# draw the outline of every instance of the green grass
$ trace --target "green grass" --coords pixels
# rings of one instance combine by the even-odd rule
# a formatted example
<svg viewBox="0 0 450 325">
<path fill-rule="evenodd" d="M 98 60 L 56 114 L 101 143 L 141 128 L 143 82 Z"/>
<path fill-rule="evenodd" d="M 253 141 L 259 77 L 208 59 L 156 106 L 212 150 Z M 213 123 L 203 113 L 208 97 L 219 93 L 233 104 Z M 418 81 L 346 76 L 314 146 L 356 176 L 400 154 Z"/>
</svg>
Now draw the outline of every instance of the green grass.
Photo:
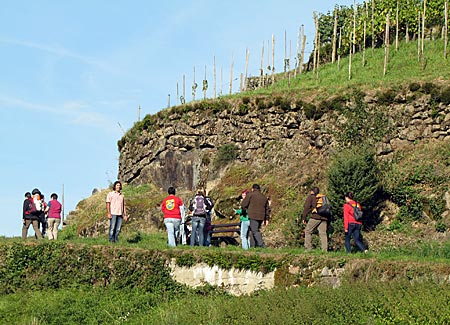
<svg viewBox="0 0 450 325">
<path fill-rule="evenodd" d="M 172 295 L 161 293 L 150 294 L 140 290 L 118 290 L 87 288 L 20 293 L 0 296 L 0 324 L 188 324 L 448 324 L 450 320 L 450 310 L 447 305 L 450 300 L 450 288 L 448 284 L 438 284 L 432 281 L 424 283 L 370 284 L 364 287 L 351 284 L 345 284 L 336 289 L 322 287 L 279 289 L 259 292 L 250 296 L 234 297 L 208 286 Z"/>
<path fill-rule="evenodd" d="M 329 63 L 319 67 L 318 80 L 312 71 L 299 75 L 291 80 L 290 88 L 286 79 L 281 79 L 272 87 L 244 93 L 247 97 L 249 94 L 262 95 L 269 95 L 280 92 L 288 92 L 300 94 L 314 92 L 316 97 L 321 96 L 327 97 L 349 89 L 358 88 L 367 89 L 396 87 L 400 84 L 406 84 L 413 81 L 425 82 L 440 79 L 447 80 L 450 75 L 450 64 L 449 59 L 445 60 L 443 56 L 443 40 L 425 41 L 425 51 L 426 65 L 423 67 L 417 56 L 417 42 L 400 42 L 398 52 L 391 46 L 387 73 L 383 77 L 384 55 L 384 49 L 367 50 L 365 56 L 365 66 L 362 65 L 362 53 L 357 53 L 352 59 L 352 68 L 351 79 L 348 78 L 348 68 L 349 60 L 348 56 L 342 57 L 338 68 L 337 62 L 333 64 Z"/>
</svg>

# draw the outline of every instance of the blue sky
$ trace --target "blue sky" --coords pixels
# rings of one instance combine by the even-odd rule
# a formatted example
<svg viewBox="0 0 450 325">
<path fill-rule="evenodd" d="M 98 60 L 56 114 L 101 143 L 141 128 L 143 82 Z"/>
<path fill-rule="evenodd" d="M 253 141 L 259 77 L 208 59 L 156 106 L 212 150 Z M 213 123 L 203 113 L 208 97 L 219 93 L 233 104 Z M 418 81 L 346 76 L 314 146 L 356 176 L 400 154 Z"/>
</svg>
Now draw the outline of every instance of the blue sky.
<svg viewBox="0 0 450 325">
<path fill-rule="evenodd" d="M 274 33 L 276 45 L 275 63 L 276 71 L 283 71 L 284 43 L 285 30 L 294 56 L 299 28 L 303 24 L 310 51 L 314 32 L 313 11 L 324 13 L 333 9 L 334 5 L 352 5 L 354 0 L 330 0 L 226 1 L 204 0 L 183 1 L 175 0 L 159 1 L 145 0 L 116 1 L 94 0 L 60 1 L 4 0 L 0 12 L 0 137 L 2 152 L 0 162 L 2 178 L 0 201 L 3 211 L 0 215 L 0 236 L 19 236 L 21 232 L 21 212 L 24 193 L 37 187 L 48 197 L 55 191 L 60 197 L 64 185 L 65 214 L 74 209 L 79 201 L 89 196 L 94 188 L 105 188 L 117 178 L 119 157 L 117 142 L 138 118 L 138 106 L 142 107 L 140 117 L 157 112 L 167 107 L 169 93 L 172 105 L 176 104 L 176 84 L 181 96 L 183 75 L 186 79 L 186 100 L 190 102 L 194 65 L 196 69 L 197 92 L 196 98 L 202 98 L 201 84 L 207 65 L 208 97 L 213 97 L 213 61 L 215 56 L 217 71 L 217 90 L 228 94 L 231 56 L 234 56 L 234 92 L 239 88 L 239 74 L 245 72 L 245 51 L 249 49 L 249 75 L 259 75 L 262 42 L 266 44 Z M 219 85 L 222 72 L 223 86 Z"/>
</svg>

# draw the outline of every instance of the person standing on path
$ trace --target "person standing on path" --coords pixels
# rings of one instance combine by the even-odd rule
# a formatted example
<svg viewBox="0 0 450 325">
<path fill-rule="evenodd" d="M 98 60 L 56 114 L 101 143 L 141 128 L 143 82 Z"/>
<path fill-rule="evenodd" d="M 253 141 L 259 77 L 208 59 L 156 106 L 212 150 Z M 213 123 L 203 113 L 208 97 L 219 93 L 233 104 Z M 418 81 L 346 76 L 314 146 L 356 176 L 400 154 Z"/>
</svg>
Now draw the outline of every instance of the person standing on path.
<svg viewBox="0 0 450 325">
<path fill-rule="evenodd" d="M 250 242 L 248 236 L 249 231 L 250 223 L 247 212 L 245 209 L 241 208 L 234 211 L 240 218 L 240 231 L 241 243 L 242 247 L 244 250 L 248 250 L 250 246 Z M 241 199 L 242 197 L 241 203 L 243 199 L 244 200 L 247 195 L 249 191 L 248 190 L 244 190 L 241 194 Z"/>
<path fill-rule="evenodd" d="M 307 225 L 306 226 L 305 231 L 305 240 L 304 244 L 306 250 L 312 250 L 312 234 L 317 228 L 319 232 L 319 236 L 321 244 L 322 251 L 327 251 L 328 247 L 327 228 L 328 218 L 323 216 L 319 215 L 316 210 L 317 204 L 317 199 L 316 197 L 319 193 L 319 187 L 313 187 L 310 192 L 310 194 L 306 200 L 304 204 L 304 208 L 302 216 L 303 224 Z M 307 216 L 311 211 L 311 216 L 307 223 L 306 219 Z"/>
<path fill-rule="evenodd" d="M 125 199 L 123 194 L 121 193 L 122 185 L 120 181 L 115 181 L 113 185 L 113 191 L 109 192 L 106 199 L 106 205 L 108 216 L 109 221 L 110 219 L 109 234 L 109 241 L 114 243 L 118 241 L 118 237 L 120 232 L 123 220 L 127 221 L 128 217 L 126 211 Z"/>
<path fill-rule="evenodd" d="M 61 220 L 61 215 L 62 207 L 61 203 L 57 200 L 59 196 L 55 193 L 51 193 L 51 199 L 48 203 L 48 216 L 47 221 L 48 229 L 48 239 L 51 240 L 57 240 L 58 234 L 58 230 Z"/>
<path fill-rule="evenodd" d="M 175 247 L 177 243 L 176 240 L 178 234 L 180 230 L 180 225 L 182 221 L 185 211 L 182 199 L 175 195 L 176 191 L 174 187 L 168 187 L 168 195 L 162 202 L 161 208 L 164 215 L 164 223 L 166 227 L 167 231 L 168 239 L 168 247 Z"/>
<path fill-rule="evenodd" d="M 29 226 L 32 225 L 35 232 L 36 238 L 41 239 L 43 238 L 41 231 L 39 230 L 38 217 L 36 213 L 36 208 L 32 196 L 30 192 L 25 192 L 25 199 L 23 205 L 23 217 L 22 236 L 22 240 L 27 238 Z"/>
<path fill-rule="evenodd" d="M 351 248 L 350 241 L 352 236 L 353 236 L 355 244 L 361 252 L 367 253 L 368 251 L 364 246 L 360 239 L 360 234 L 362 226 L 362 222 L 358 221 L 354 218 L 354 207 L 357 206 L 361 210 L 361 205 L 353 199 L 353 195 L 350 191 L 345 194 L 345 203 L 343 207 L 344 221 L 345 240 L 345 244 L 346 252 L 349 253 L 351 252 Z"/>
<path fill-rule="evenodd" d="M 263 240 L 262 235 L 260 230 L 262 225 L 268 225 L 270 217 L 270 208 L 269 201 L 267 197 L 261 193 L 260 185 L 254 183 L 251 190 L 247 195 L 241 204 L 241 208 L 247 210 L 249 221 L 250 219 L 250 229 L 255 242 L 256 247 L 265 247 L 265 244 Z"/>
</svg>

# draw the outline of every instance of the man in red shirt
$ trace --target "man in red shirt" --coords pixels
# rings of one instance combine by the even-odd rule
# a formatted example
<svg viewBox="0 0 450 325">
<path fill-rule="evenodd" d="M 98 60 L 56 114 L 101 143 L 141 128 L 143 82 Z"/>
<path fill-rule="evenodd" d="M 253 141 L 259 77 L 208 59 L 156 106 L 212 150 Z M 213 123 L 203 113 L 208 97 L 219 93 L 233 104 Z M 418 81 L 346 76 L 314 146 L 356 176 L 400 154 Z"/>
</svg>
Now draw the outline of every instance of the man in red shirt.
<svg viewBox="0 0 450 325">
<path fill-rule="evenodd" d="M 166 227 L 168 235 L 168 243 L 169 247 L 176 247 L 176 237 L 180 230 L 180 225 L 182 220 L 182 216 L 184 216 L 184 207 L 183 203 L 181 199 L 175 195 L 175 187 L 168 187 L 168 195 L 162 202 L 161 208 L 164 215 L 164 223 Z"/>
</svg>

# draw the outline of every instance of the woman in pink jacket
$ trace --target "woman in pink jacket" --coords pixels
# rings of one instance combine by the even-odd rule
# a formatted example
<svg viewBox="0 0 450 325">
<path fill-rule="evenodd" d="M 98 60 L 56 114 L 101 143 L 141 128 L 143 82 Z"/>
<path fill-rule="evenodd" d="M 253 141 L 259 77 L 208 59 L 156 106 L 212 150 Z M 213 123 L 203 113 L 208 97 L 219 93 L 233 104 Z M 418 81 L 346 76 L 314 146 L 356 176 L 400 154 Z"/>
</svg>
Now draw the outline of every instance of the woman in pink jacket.
<svg viewBox="0 0 450 325">
<path fill-rule="evenodd" d="M 357 205 L 360 210 L 361 208 L 360 204 L 356 202 L 353 198 L 353 194 L 351 192 L 347 192 L 345 196 L 345 203 L 343 207 L 344 219 L 345 240 L 345 244 L 346 252 L 350 253 L 351 249 L 350 242 L 352 235 L 355 243 L 361 252 L 367 253 L 367 249 L 364 246 L 360 239 L 360 235 L 362 224 L 360 221 L 355 220 L 354 215 L 354 207 Z"/>
</svg>

